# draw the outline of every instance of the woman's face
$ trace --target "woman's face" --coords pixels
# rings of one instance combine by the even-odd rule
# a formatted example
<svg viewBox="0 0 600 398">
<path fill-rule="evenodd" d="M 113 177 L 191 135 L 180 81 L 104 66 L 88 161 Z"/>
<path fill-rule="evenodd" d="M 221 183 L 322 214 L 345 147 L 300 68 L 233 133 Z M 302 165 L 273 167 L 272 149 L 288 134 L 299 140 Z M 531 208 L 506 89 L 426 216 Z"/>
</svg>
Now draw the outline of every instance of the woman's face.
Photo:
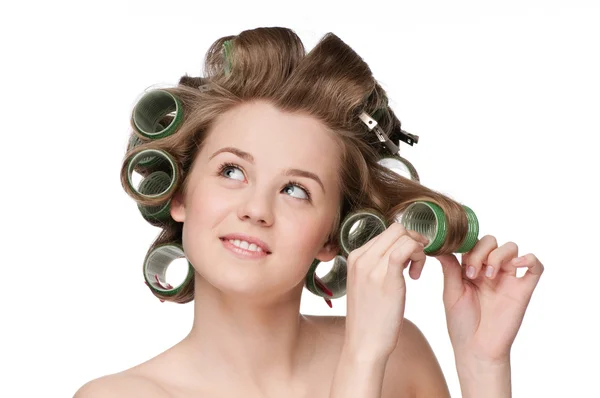
<svg viewBox="0 0 600 398">
<path fill-rule="evenodd" d="M 340 152 L 332 133 L 313 117 L 283 113 L 267 102 L 257 101 L 238 106 L 221 115 L 215 123 L 195 161 L 189 176 L 187 195 L 182 201 L 177 195 L 171 204 L 171 215 L 177 221 L 183 222 L 183 246 L 187 259 L 201 275 L 220 290 L 248 294 L 280 294 L 298 285 L 303 279 L 313 259 L 328 261 L 334 258 L 337 250 L 326 243 L 340 200 L 337 177 Z M 226 237 L 241 234 L 258 239 L 268 246 L 268 254 L 257 252 L 250 253 L 233 247 Z"/>
</svg>

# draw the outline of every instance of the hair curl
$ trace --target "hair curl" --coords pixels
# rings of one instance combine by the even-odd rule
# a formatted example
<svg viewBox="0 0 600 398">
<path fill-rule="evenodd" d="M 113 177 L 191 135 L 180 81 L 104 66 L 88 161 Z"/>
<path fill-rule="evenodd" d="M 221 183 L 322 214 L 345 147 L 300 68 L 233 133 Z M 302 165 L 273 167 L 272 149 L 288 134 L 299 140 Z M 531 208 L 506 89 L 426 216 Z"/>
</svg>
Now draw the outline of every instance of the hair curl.
<svg viewBox="0 0 600 398">
<path fill-rule="evenodd" d="M 168 200 L 177 192 L 186 193 L 188 173 L 214 121 L 219 115 L 244 102 L 260 99 L 266 100 L 283 111 L 307 114 L 319 120 L 339 137 L 342 164 L 339 177 L 342 199 L 328 240 L 339 247 L 340 224 L 346 215 L 358 209 L 372 209 L 381 214 L 389 224 L 394 222 L 398 214 L 417 201 L 430 201 L 441 207 L 447 218 L 447 239 L 433 255 L 454 253 L 467 234 L 468 222 L 462 205 L 444 195 L 402 176 L 378 163 L 382 156 L 389 155 L 372 131 L 368 130 L 358 116 L 363 112 L 376 117 L 379 125 L 395 143 L 400 142 L 392 133 L 400 129 L 400 121 L 389 106 L 386 93 L 374 78 L 370 68 L 356 52 L 333 33 L 326 34 L 310 52 L 306 53 L 300 38 L 290 28 L 270 27 L 243 31 L 239 35 L 222 37 L 213 43 L 205 56 L 204 77 L 181 76 L 177 87 L 162 89 L 172 94 L 181 102 L 184 118 L 176 133 L 156 140 L 150 140 L 137 132 L 134 125 L 130 140 L 135 141 L 126 152 L 121 170 L 121 182 L 124 189 L 142 207 L 164 206 L 165 198 L 140 197 L 127 182 L 128 162 L 139 152 L 149 149 L 163 150 L 175 160 L 177 178 Z M 153 224 L 163 228 L 149 250 L 167 242 L 181 242 L 183 224 L 169 218 Z M 160 299 L 181 303 L 194 300 L 194 278 L 190 278 L 174 295 L 164 295 L 152 289 L 152 293 Z M 210 83 L 210 90 L 198 88 Z"/>
</svg>

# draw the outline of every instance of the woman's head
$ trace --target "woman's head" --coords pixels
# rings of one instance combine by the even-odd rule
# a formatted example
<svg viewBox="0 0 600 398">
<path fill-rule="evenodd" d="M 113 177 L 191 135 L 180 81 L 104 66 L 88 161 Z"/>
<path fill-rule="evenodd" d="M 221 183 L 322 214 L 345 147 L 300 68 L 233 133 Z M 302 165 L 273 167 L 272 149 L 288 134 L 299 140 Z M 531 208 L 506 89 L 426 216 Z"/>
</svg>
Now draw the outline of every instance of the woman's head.
<svg viewBox="0 0 600 398">
<path fill-rule="evenodd" d="M 185 195 L 182 191 L 172 199 L 171 214 L 174 221 L 183 223 L 182 242 L 187 258 L 201 275 L 223 291 L 231 290 L 240 293 L 248 293 L 269 291 L 275 294 L 288 290 L 302 282 L 313 259 L 328 261 L 334 258 L 338 249 L 327 242 L 341 198 L 338 179 L 340 149 L 334 135 L 319 121 L 311 116 L 283 112 L 264 100 L 243 102 L 221 114 L 213 123 L 187 175 Z M 266 246 L 258 259 L 239 258 L 228 246 L 228 241 L 245 240 L 238 235 L 245 235 L 263 241 Z"/>
<path fill-rule="evenodd" d="M 362 58 L 335 35 L 327 34 L 307 55 L 300 40 L 293 31 L 283 28 L 260 28 L 216 40 L 206 55 L 205 76 L 201 78 L 183 76 L 177 87 L 165 89 L 181 100 L 185 119 L 174 135 L 143 143 L 128 151 L 123 164 L 122 181 L 126 192 L 133 194 L 125 179 L 127 161 L 138 152 L 150 148 L 161 149 L 173 155 L 181 174 L 171 205 L 171 218 L 159 224 L 164 229 L 152 247 L 165 242 L 182 241 L 187 257 L 197 269 L 208 269 L 209 265 L 193 264 L 199 258 L 224 261 L 228 258 L 217 240 L 225 234 L 242 233 L 255 236 L 272 245 L 273 255 L 285 259 L 281 249 L 294 253 L 294 272 L 287 274 L 290 283 L 307 271 L 313 257 L 326 262 L 337 252 L 340 223 L 346 213 L 356 209 L 367 208 L 377 210 L 391 223 L 398 213 L 417 200 L 431 201 L 441 206 L 448 217 L 449 239 L 436 254 L 449 253 L 459 245 L 467 230 L 467 221 L 460 204 L 380 165 L 378 161 L 387 151 L 380 144 L 376 135 L 364 125 L 358 116 L 363 112 L 377 116 L 379 126 L 396 142 L 393 132 L 399 130 L 400 122 L 388 106 L 385 93 Z M 303 169 L 318 176 L 325 188 L 325 193 L 316 181 L 306 177 L 292 177 L 311 191 L 313 204 L 301 201 L 305 191 L 295 186 L 287 186 L 288 179 L 280 174 L 287 168 Z M 171 301 L 186 302 L 193 299 L 193 277 L 191 282 L 175 296 L 157 296 Z M 233 147 L 253 155 L 255 164 L 228 151 L 209 159 L 214 152 L 226 147 Z M 136 197 L 139 204 L 149 206 L 159 205 L 156 200 Z M 222 162 L 234 163 L 241 168 L 228 167 L 217 176 Z M 234 276 L 212 274 L 216 278 L 231 281 Z M 293 226 L 294 231 L 279 231 L 282 226 Z M 208 253 L 202 253 L 202 245 L 212 248 Z M 292 239 L 301 239 L 296 247 Z M 235 288 L 242 289 L 240 281 Z"/>
</svg>

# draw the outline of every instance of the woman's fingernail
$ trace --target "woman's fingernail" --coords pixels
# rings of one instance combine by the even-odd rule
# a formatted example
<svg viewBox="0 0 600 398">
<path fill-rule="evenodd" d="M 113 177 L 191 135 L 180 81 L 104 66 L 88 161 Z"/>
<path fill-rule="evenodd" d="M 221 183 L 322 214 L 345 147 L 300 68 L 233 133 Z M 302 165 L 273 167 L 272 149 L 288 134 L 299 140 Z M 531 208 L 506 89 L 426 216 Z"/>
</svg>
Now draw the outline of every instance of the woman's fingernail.
<svg viewBox="0 0 600 398">
<path fill-rule="evenodd" d="M 493 276 L 494 268 L 490 266 L 489 265 L 486 269 L 486 277 L 491 278 Z"/>
<path fill-rule="evenodd" d="M 466 273 L 469 278 L 473 279 L 475 275 L 475 268 L 473 266 L 469 266 Z"/>
</svg>

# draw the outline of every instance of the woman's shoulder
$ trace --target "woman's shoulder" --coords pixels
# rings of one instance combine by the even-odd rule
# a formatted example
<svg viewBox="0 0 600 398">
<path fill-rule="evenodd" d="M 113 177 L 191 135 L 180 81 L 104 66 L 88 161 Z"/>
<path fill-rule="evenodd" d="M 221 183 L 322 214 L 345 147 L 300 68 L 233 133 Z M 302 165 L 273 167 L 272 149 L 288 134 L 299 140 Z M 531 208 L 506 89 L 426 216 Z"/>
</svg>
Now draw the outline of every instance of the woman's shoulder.
<svg viewBox="0 0 600 398">
<path fill-rule="evenodd" d="M 430 345 L 425 336 L 416 324 L 405 317 L 397 345 L 387 363 L 383 382 L 382 397 L 395 397 L 399 395 L 416 397 L 425 396 L 450 397 L 448 387 L 439 363 Z M 318 323 L 330 336 L 339 336 L 338 351 L 342 349 L 343 341 L 345 334 L 345 316 L 309 317 Z"/>
<path fill-rule="evenodd" d="M 430 349 L 429 344 L 424 335 L 415 323 L 405 317 L 401 330 L 398 343 L 394 352 L 401 352 L 404 354 L 391 357 L 389 359 L 405 359 L 415 355 L 418 356 L 423 354 L 423 350 Z M 345 336 L 345 316 L 304 316 L 313 324 L 318 327 L 321 336 L 333 336 L 338 341 L 338 346 L 342 347 Z"/>
<path fill-rule="evenodd" d="M 409 396 L 449 396 L 442 372 L 435 356 L 424 335 L 414 323 L 405 318 L 397 346 L 388 361 L 383 382 L 382 397 Z M 74 398 L 91 398 L 143 396 L 149 398 L 165 398 L 173 396 L 192 396 L 191 390 L 173 382 L 169 376 L 169 367 L 165 364 L 173 362 L 164 357 L 166 352 L 150 360 L 127 370 L 95 379 L 83 385 L 76 393 Z M 323 383 L 330 383 L 343 346 L 345 335 L 345 316 L 320 316 L 304 315 L 304 317 L 317 333 L 312 335 L 315 339 L 320 356 L 318 370 L 313 375 L 313 381 L 318 379 Z M 331 372 L 324 372 L 323 369 L 331 369 Z"/>
<path fill-rule="evenodd" d="M 75 393 L 74 398 L 105 398 L 109 397 L 118 398 L 127 398 L 135 396 L 143 396 L 147 398 L 167 398 L 169 395 L 160 386 L 149 379 L 127 371 L 123 372 L 104 376 L 90 381 L 85 384 Z"/>
</svg>

